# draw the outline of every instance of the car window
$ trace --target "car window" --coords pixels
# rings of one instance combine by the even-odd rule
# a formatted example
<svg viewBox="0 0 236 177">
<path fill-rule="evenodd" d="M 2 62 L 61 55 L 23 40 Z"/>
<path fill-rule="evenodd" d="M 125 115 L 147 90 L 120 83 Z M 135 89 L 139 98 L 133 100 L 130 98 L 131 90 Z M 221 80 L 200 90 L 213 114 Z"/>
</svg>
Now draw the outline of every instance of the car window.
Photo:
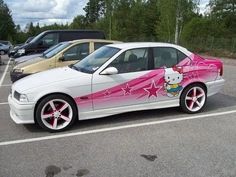
<svg viewBox="0 0 236 177">
<path fill-rule="evenodd" d="M 41 39 L 43 47 L 44 46 L 52 46 L 58 43 L 58 33 L 50 33 L 46 35 Z"/>
<path fill-rule="evenodd" d="M 153 48 L 154 66 L 154 68 L 160 68 L 165 67 L 163 68 L 168 68 L 172 67 L 180 62 L 186 58 L 187 58 L 187 56 L 181 52 L 174 48 L 168 47 L 155 47 L 157 48 Z"/>
<path fill-rule="evenodd" d="M 111 47 L 104 46 L 100 48 L 92 53 L 82 60 L 71 66 L 72 68 L 76 68 L 76 70 L 78 70 L 82 72 L 89 73 L 93 73 L 105 63 L 118 52 L 120 51 L 120 49 L 112 47 Z"/>
<path fill-rule="evenodd" d="M 96 50 L 105 45 L 111 44 L 113 43 L 105 42 L 94 42 L 94 49 Z"/>
<path fill-rule="evenodd" d="M 79 44 L 74 46 L 67 50 L 64 54 L 64 60 L 68 61 L 69 60 L 81 60 L 87 56 L 89 55 L 89 43 L 81 43 L 83 44 Z"/>
<path fill-rule="evenodd" d="M 66 42 L 64 43 L 61 45 L 60 45 L 52 50 L 51 50 L 47 53 L 42 56 L 45 58 L 50 58 L 54 56 L 64 49 L 71 45 L 71 43 L 70 42 Z"/>
<path fill-rule="evenodd" d="M 141 48 L 139 49 L 134 49 L 128 50 L 124 52 L 112 62 L 109 66 L 109 67 L 113 67 L 117 68 L 119 74 L 120 73 L 125 73 L 141 71 L 148 70 L 148 48 Z"/>
</svg>

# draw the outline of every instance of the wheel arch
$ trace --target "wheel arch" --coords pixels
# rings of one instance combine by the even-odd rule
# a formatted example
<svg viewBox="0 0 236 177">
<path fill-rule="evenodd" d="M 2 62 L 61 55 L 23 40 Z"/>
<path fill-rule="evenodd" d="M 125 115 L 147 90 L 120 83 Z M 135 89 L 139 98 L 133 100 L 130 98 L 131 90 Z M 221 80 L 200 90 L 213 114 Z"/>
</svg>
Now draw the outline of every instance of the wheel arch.
<svg viewBox="0 0 236 177">
<path fill-rule="evenodd" d="M 75 101 L 72 97 L 73 96 L 71 96 L 68 94 L 61 92 L 52 92 L 54 93 L 49 93 L 42 96 L 38 99 L 34 107 L 34 118 L 35 124 L 37 122 L 36 119 L 36 110 L 38 106 L 41 101 L 42 100 L 47 97 L 51 95 L 55 95 L 58 94 L 63 95 L 69 98 L 70 98 L 74 105 L 77 112 L 78 114 L 78 109 L 77 105 Z"/>
<path fill-rule="evenodd" d="M 208 92 L 206 84 L 202 82 L 192 82 L 188 84 L 187 84 L 182 91 L 181 94 L 181 96 L 184 91 L 185 90 L 189 87 L 193 85 L 198 84 L 202 86 L 203 86 L 203 87 L 205 91 L 207 96 L 207 90 Z"/>
</svg>

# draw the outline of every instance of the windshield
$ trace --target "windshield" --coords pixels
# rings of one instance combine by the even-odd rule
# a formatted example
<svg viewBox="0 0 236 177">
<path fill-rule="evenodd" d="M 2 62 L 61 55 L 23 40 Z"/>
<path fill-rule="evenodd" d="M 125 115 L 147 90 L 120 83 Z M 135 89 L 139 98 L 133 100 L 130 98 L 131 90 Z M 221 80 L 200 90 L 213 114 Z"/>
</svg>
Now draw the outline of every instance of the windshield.
<svg viewBox="0 0 236 177">
<path fill-rule="evenodd" d="M 52 50 L 51 50 L 47 53 L 44 55 L 42 56 L 45 58 L 50 58 L 54 56 L 60 52 L 62 50 L 66 48 L 70 45 L 72 44 L 68 42 L 64 42 L 66 43 L 63 43 Z"/>
<path fill-rule="evenodd" d="M 112 47 L 105 46 L 103 47 L 102 47 L 97 50 L 82 60 L 71 66 L 73 68 L 79 71 L 87 73 L 93 73 L 99 68 L 107 61 L 117 53 L 121 50 L 120 49 Z"/>
<path fill-rule="evenodd" d="M 29 43 L 33 43 L 39 40 L 45 33 L 44 31 L 43 33 L 41 33 L 32 39 Z"/>
<path fill-rule="evenodd" d="M 45 55 L 58 47 L 66 43 L 64 42 L 62 43 L 60 43 L 55 45 L 51 47 L 45 51 L 43 52 L 42 57 L 45 57 Z"/>
</svg>

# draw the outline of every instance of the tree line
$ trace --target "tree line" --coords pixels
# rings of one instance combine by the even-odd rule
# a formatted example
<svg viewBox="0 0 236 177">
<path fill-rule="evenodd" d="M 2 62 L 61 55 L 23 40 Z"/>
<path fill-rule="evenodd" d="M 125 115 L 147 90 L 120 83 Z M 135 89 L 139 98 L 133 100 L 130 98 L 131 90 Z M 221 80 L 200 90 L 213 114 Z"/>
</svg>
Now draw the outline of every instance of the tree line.
<svg viewBox="0 0 236 177">
<path fill-rule="evenodd" d="M 109 39 L 125 41 L 157 41 L 177 43 L 198 51 L 209 49 L 218 49 L 223 48 L 232 53 L 236 53 L 236 0 L 209 0 L 208 9 L 205 14 L 201 14 L 199 8 L 200 0 L 89 0 L 89 1 L 84 8 L 85 14 L 76 16 L 70 24 L 54 24 L 40 27 L 38 24 L 29 23 L 25 32 L 21 32 L 19 25 L 15 26 L 12 20 L 10 11 L 4 2 L 0 0 L 0 8 L 5 9 L 4 13 L 7 13 L 9 17 L 8 22 L 2 23 L 2 9 L 0 16 L 0 38 L 5 38 L 13 40 L 17 42 L 21 42 L 30 36 L 34 36 L 42 31 L 50 29 L 99 29 L 104 31 Z M 7 33 L 2 33 L 3 28 L 8 28 Z"/>
</svg>

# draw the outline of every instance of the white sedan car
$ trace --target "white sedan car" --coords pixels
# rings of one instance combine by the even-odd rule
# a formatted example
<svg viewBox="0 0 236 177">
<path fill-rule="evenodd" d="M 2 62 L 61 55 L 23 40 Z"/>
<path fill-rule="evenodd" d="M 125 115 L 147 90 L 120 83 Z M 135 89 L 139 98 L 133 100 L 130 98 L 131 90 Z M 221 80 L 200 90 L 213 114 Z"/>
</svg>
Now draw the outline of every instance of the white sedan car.
<svg viewBox="0 0 236 177">
<path fill-rule="evenodd" d="M 205 104 L 208 97 L 218 92 L 224 84 L 223 73 L 223 66 L 221 61 L 216 59 L 206 59 L 192 53 L 186 49 L 177 45 L 162 43 L 126 43 L 122 44 L 113 44 L 102 47 L 78 63 L 65 67 L 50 70 L 32 75 L 20 80 L 13 84 L 11 93 L 8 98 L 11 118 L 18 124 L 28 124 L 37 123 L 43 128 L 49 131 L 60 131 L 69 128 L 75 121 L 102 117 L 126 112 L 180 106 L 182 110 L 188 113 L 195 113 L 201 111 Z"/>
</svg>

